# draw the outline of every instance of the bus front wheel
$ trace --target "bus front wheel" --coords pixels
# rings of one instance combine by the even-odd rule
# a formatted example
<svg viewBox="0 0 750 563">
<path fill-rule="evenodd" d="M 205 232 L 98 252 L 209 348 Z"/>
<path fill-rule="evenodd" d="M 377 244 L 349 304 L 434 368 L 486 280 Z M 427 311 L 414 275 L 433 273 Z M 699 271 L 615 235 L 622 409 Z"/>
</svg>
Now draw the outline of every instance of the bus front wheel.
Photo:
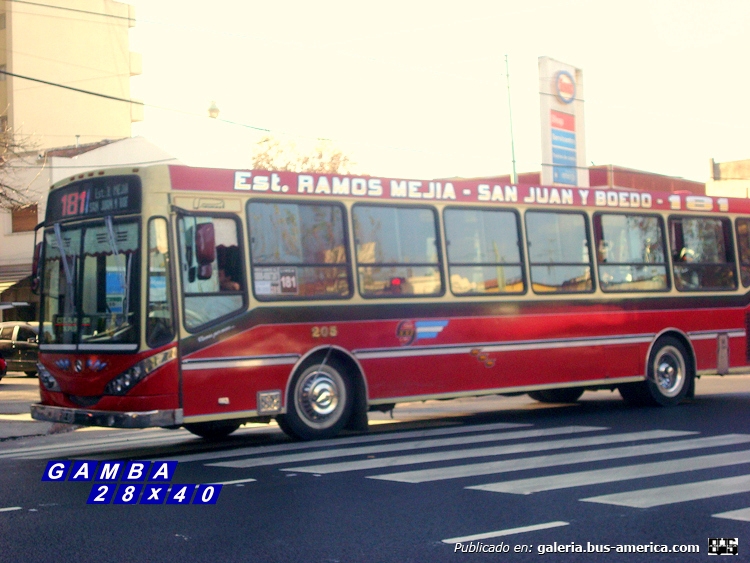
<svg viewBox="0 0 750 563">
<path fill-rule="evenodd" d="M 694 375 L 689 355 L 684 346 L 679 340 L 671 337 L 664 337 L 655 344 L 649 358 L 647 378 L 645 381 L 623 385 L 619 387 L 620 393 L 625 401 L 632 404 L 643 405 L 672 406 L 680 403 L 687 395 L 692 385 Z"/>
<path fill-rule="evenodd" d="M 291 383 L 287 400 L 287 414 L 277 416 L 277 421 L 281 429 L 293 438 L 304 440 L 310 440 L 333 437 L 345 426 L 352 413 L 353 403 L 353 392 L 344 367 L 332 357 L 321 364 L 318 360 L 303 366 L 296 373 Z"/>
</svg>

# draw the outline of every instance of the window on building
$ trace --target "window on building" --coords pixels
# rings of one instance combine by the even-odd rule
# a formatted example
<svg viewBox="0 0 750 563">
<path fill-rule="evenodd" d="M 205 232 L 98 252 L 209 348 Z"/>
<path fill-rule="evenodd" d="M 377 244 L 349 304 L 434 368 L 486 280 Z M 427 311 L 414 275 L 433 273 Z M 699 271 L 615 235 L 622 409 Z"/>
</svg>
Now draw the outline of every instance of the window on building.
<svg viewBox="0 0 750 563">
<path fill-rule="evenodd" d="M 33 231 L 38 223 L 38 213 L 36 204 L 32 204 L 21 208 L 16 208 L 11 211 L 12 219 L 12 233 Z"/>
<path fill-rule="evenodd" d="M 732 240 L 731 225 L 729 219 L 723 219 L 700 217 L 674 217 L 669 220 L 671 249 L 673 260 L 674 282 L 677 289 L 681 291 L 712 290 L 731 290 L 737 288 Z"/>
<path fill-rule="evenodd" d="M 654 216 L 631 214 L 596 214 L 593 219 L 596 244 L 600 287 L 605 291 L 659 291 L 668 289 L 665 243 L 661 218 Z"/>
<path fill-rule="evenodd" d="M 450 208 L 444 212 L 450 283 L 451 291 L 457 295 L 512 293 L 522 293 L 524 289 L 523 268 L 520 255 L 518 217 L 514 212 L 504 211 Z"/>
<path fill-rule="evenodd" d="M 532 287 L 535 293 L 574 292 L 589 292 L 593 290 L 591 257 L 589 248 L 585 215 L 578 213 L 528 211 L 526 215 L 526 226 Z"/>
</svg>

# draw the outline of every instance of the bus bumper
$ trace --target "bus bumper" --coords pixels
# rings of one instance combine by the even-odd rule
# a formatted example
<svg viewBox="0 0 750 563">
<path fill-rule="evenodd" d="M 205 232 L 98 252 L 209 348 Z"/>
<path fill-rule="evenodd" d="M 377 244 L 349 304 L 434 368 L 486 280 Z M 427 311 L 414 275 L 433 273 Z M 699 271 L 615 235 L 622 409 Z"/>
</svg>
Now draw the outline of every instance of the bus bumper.
<svg viewBox="0 0 750 563">
<path fill-rule="evenodd" d="M 36 420 L 88 426 L 97 426 L 119 428 L 139 428 L 180 426 L 183 421 L 183 409 L 163 410 L 155 410 L 143 412 L 125 412 L 101 411 L 60 407 L 37 404 L 32 404 L 31 409 L 31 416 Z"/>
</svg>

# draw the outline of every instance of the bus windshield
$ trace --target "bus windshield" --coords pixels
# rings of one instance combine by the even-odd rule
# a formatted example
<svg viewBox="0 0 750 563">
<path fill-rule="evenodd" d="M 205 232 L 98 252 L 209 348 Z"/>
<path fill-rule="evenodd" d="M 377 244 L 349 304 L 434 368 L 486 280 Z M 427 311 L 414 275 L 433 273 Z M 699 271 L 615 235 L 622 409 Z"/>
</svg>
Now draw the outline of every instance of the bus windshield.
<svg viewBox="0 0 750 563">
<path fill-rule="evenodd" d="M 108 349 L 115 343 L 124 350 L 136 349 L 138 341 L 139 281 L 140 277 L 139 242 L 139 222 L 134 220 L 113 220 L 112 215 L 100 219 L 82 224 L 64 225 L 56 223 L 44 233 L 45 250 L 43 272 L 41 344 L 58 345 L 98 348 L 105 344 Z"/>
</svg>

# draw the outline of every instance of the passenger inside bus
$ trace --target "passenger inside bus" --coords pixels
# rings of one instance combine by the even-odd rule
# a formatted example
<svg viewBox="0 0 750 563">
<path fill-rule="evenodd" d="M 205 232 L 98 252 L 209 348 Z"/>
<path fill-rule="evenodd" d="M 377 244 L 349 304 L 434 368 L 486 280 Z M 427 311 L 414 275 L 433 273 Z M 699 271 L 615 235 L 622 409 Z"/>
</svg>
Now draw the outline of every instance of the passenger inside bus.
<svg viewBox="0 0 750 563">
<path fill-rule="evenodd" d="M 217 247 L 217 263 L 219 287 L 220 291 L 241 291 L 242 287 L 240 281 L 242 279 L 240 267 L 239 253 L 239 249 L 236 245 L 226 246 L 221 245 Z"/>
</svg>

